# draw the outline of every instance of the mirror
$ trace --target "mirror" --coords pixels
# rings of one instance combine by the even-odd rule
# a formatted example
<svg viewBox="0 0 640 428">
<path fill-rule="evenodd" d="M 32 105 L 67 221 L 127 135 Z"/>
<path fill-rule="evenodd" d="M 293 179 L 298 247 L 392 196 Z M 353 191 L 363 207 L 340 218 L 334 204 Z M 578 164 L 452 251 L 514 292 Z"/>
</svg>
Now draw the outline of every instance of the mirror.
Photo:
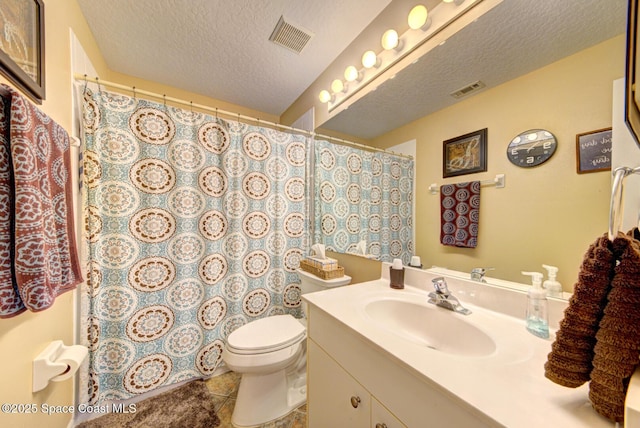
<svg viewBox="0 0 640 428">
<path fill-rule="evenodd" d="M 639 17 L 638 0 L 630 0 L 629 4 L 627 34 L 627 60 L 625 78 L 625 120 L 632 133 L 637 143 L 640 145 L 640 91 L 636 91 L 637 83 L 640 83 L 640 54 L 638 51 L 639 42 L 638 23 Z"/>
<path fill-rule="evenodd" d="M 410 263 L 413 252 L 413 187 L 414 161 L 408 157 L 381 152 L 370 151 L 316 139 L 315 144 L 315 215 L 314 242 L 324 244 L 329 251 L 360 255 L 367 258 L 390 262 L 398 257 L 406 265 Z"/>
<path fill-rule="evenodd" d="M 506 0 L 479 19 L 349 107 L 320 125 L 319 133 L 339 133 L 367 139 L 376 147 L 383 148 L 415 138 L 417 142 L 416 171 L 416 251 L 425 266 L 439 265 L 468 273 L 473 267 L 493 266 L 492 277 L 518 282 L 528 282 L 519 272 L 523 270 L 542 270 L 542 263 L 560 266 L 559 279 L 567 291 L 572 287 L 585 251 L 598 234 L 606 231 L 610 188 L 610 172 L 577 175 L 576 170 L 576 134 L 611 126 L 611 103 L 612 81 L 623 76 L 627 1 L 623 0 L 604 2 L 595 0 L 541 1 Z M 505 189 L 483 188 L 479 245 L 473 252 L 438 245 L 439 200 L 425 189 L 432 183 L 445 184 L 468 180 L 488 180 L 501 173 L 506 175 Z M 486 126 L 488 130 L 488 172 L 442 179 L 442 142 Z M 535 127 L 545 128 L 555 136 L 557 148 L 552 157 L 537 166 L 523 168 L 507 159 L 507 148 L 514 136 Z M 479 79 L 487 86 L 461 99 L 455 99 L 449 94 Z M 594 64 L 607 65 L 596 71 Z M 544 209 L 551 202 L 552 210 Z"/>
</svg>

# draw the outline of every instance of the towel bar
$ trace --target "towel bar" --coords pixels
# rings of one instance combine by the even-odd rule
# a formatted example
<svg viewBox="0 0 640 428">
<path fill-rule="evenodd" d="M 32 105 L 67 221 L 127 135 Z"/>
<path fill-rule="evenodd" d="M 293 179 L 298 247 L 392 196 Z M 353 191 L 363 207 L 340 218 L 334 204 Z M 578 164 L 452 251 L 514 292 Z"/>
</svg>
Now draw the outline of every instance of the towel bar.
<svg viewBox="0 0 640 428">
<path fill-rule="evenodd" d="M 494 179 L 481 181 L 481 186 L 494 186 L 497 188 L 505 188 L 505 174 L 497 174 Z M 440 186 L 436 183 L 432 183 L 428 188 L 431 194 L 436 194 L 440 191 Z"/>
</svg>

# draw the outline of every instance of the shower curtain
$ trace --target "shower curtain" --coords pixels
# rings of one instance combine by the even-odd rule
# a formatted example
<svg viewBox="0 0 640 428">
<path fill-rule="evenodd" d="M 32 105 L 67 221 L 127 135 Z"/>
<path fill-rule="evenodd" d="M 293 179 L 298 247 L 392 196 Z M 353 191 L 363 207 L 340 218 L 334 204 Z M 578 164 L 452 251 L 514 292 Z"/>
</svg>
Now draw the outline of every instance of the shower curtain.
<svg viewBox="0 0 640 428">
<path fill-rule="evenodd" d="M 343 253 L 352 253 L 361 239 L 366 241 L 367 253 L 379 260 L 389 262 L 399 257 L 405 265 L 409 264 L 413 251 L 413 229 L 412 210 L 414 160 L 388 153 L 367 151 L 318 139 L 315 143 L 315 177 L 317 190 L 315 200 L 315 242 L 324 243 L 327 249 Z"/>
<path fill-rule="evenodd" d="M 88 279 L 83 302 L 84 339 L 91 352 L 85 395 L 80 401 L 93 404 L 128 398 L 165 385 L 212 374 L 221 361 L 222 344 L 232 331 L 252 320 L 275 314 L 290 313 L 299 317 L 300 291 L 295 270 L 308 247 L 305 175 L 308 143 L 302 137 L 104 91 L 92 92 L 85 89 L 83 118 L 86 147 L 84 153 L 88 255 Z"/>
</svg>

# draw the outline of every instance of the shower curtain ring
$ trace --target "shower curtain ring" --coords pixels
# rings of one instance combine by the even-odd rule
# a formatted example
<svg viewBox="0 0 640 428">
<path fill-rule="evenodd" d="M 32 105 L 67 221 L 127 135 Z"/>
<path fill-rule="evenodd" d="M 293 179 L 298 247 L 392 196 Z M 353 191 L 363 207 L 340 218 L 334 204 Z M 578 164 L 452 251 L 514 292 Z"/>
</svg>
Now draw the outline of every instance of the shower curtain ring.
<svg viewBox="0 0 640 428">
<path fill-rule="evenodd" d="M 133 92 L 133 97 L 135 101 L 136 99 L 136 88 L 134 85 L 132 88 Z"/>
<path fill-rule="evenodd" d="M 87 91 L 88 80 L 87 79 L 87 74 L 84 74 L 84 80 L 83 95 L 86 95 Z"/>
<path fill-rule="evenodd" d="M 97 83 L 99 93 L 102 94 L 102 91 L 101 86 L 99 80 L 99 79 L 97 76 L 95 79 L 96 81 L 96 85 Z"/>
<path fill-rule="evenodd" d="M 218 107 L 216 107 L 215 110 L 215 118 L 218 119 Z"/>
</svg>

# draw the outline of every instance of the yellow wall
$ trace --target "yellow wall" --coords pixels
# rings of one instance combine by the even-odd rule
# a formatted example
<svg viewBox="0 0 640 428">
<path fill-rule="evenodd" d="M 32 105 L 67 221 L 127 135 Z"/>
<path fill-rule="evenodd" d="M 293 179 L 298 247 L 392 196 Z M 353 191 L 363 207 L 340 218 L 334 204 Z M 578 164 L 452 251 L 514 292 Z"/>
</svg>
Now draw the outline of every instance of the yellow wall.
<svg viewBox="0 0 640 428">
<path fill-rule="evenodd" d="M 417 140 L 416 166 L 416 254 L 420 255 L 425 266 L 435 265 L 465 271 L 477 266 L 496 267 L 490 276 L 522 282 L 528 280 L 519 273 L 523 270 L 542 271 L 541 263 L 556 265 L 560 268 L 559 279 L 565 290 L 572 290 L 583 255 L 590 243 L 607 230 L 610 187 L 610 172 L 599 172 L 579 175 L 576 171 L 576 134 L 611 126 L 612 82 L 624 75 L 625 41 L 622 35 L 492 89 L 487 90 L 457 104 L 420 119 L 376 139 L 373 143 L 379 147 L 388 147 L 413 139 Z M 444 246 L 439 243 L 440 195 L 432 195 L 427 189 L 430 184 L 492 179 L 498 173 L 506 173 L 506 189 L 482 188 L 478 247 L 473 250 Z M 488 128 L 488 172 L 442 179 L 442 141 L 483 128 Z M 544 128 L 553 133 L 558 141 L 558 150 L 546 164 L 530 169 L 517 168 L 507 160 L 506 151 L 509 141 L 518 134 L 531 128 Z"/>
<path fill-rule="evenodd" d="M 49 416 L 42 413 L 40 405 L 44 404 L 62 406 L 72 404 L 72 380 L 52 384 L 45 389 L 35 394 L 31 392 L 32 372 L 32 360 L 39 353 L 53 340 L 62 340 L 67 344 L 74 344 L 73 325 L 73 293 L 69 292 L 59 297 L 51 309 L 38 313 L 27 312 L 10 319 L 0 319 L 0 394 L 0 403 L 36 404 L 39 411 L 33 415 L 0 413 L 0 426 L 7 427 L 65 427 L 72 416 L 64 413 Z M 69 28 L 72 27 L 77 36 L 84 41 L 86 49 L 97 68 L 104 69 L 104 64 L 78 7 L 75 0 L 45 0 L 45 55 L 46 99 L 40 108 L 69 131 L 71 129 L 72 113 Z M 1 75 L 0 82 L 9 83 Z"/>
</svg>

